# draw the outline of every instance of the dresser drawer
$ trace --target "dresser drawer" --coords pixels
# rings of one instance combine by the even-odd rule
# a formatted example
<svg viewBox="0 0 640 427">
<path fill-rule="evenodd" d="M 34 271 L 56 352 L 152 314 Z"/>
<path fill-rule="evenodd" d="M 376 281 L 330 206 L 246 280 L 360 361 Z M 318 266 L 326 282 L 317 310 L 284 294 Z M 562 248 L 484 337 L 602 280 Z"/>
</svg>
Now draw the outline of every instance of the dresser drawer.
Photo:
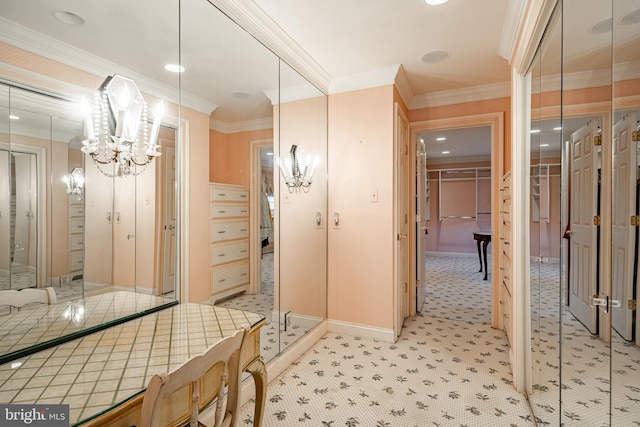
<svg viewBox="0 0 640 427">
<path fill-rule="evenodd" d="M 83 254 L 82 250 L 77 252 L 71 252 L 70 255 L 70 269 L 71 271 L 80 270 L 83 268 Z"/>
<path fill-rule="evenodd" d="M 213 221 L 211 227 L 211 237 L 210 235 L 211 242 L 218 242 L 227 240 L 247 238 L 249 237 L 249 224 L 248 220 L 231 220 L 222 222 Z"/>
<path fill-rule="evenodd" d="M 246 188 L 239 188 L 236 186 L 232 186 L 226 187 L 222 185 L 210 186 L 210 201 L 234 201 L 249 202 L 249 190 Z"/>
<path fill-rule="evenodd" d="M 223 264 L 248 258 L 249 254 L 249 244 L 248 240 L 243 240 L 241 241 L 211 245 L 211 265 L 213 266 Z"/>
<path fill-rule="evenodd" d="M 71 251 L 82 250 L 84 246 L 83 241 L 85 236 L 81 235 L 72 235 L 70 239 L 70 249 Z"/>
<path fill-rule="evenodd" d="M 84 217 L 84 206 L 80 205 L 71 205 L 69 208 L 69 216 L 72 217 Z"/>
<path fill-rule="evenodd" d="M 229 289 L 249 283 L 249 265 L 248 260 L 233 264 L 217 267 L 211 269 L 211 278 L 212 294 L 229 290 Z"/>
<path fill-rule="evenodd" d="M 84 220 L 82 219 L 72 219 L 70 222 L 70 233 L 83 233 L 84 231 Z"/>
<path fill-rule="evenodd" d="M 500 286 L 500 298 L 501 322 L 500 327 L 505 330 L 510 344 L 513 344 L 512 338 L 513 328 L 513 322 L 511 310 L 512 310 L 512 301 L 510 292 L 504 286 Z"/>
<path fill-rule="evenodd" d="M 249 217 L 249 204 L 232 204 L 212 203 L 210 210 L 212 219 L 226 218 L 233 217 Z"/>
</svg>

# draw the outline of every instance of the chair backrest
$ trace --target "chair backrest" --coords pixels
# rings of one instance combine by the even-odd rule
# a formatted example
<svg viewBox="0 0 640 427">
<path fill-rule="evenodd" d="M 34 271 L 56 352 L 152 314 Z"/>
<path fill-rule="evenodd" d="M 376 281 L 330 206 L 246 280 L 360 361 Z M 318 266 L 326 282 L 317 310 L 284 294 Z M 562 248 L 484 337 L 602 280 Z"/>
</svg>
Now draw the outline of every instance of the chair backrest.
<svg viewBox="0 0 640 427">
<path fill-rule="evenodd" d="M 160 420 L 160 409 L 164 398 L 188 384 L 192 384 L 192 396 L 190 420 L 190 426 L 205 425 L 199 417 L 200 398 L 198 381 L 216 364 L 222 363 L 224 366 L 221 370 L 220 386 L 218 391 L 215 412 L 215 419 L 211 426 L 235 426 L 239 416 L 240 404 L 240 388 L 242 369 L 240 361 L 241 348 L 245 334 L 244 329 L 240 329 L 231 336 L 227 337 L 210 347 L 204 352 L 190 359 L 182 365 L 169 373 L 158 373 L 151 378 L 144 395 L 141 413 L 141 422 L 140 427 L 155 427 L 166 424 L 168 420 Z M 225 383 L 227 386 L 225 400 Z"/>
<path fill-rule="evenodd" d="M 21 290 L 4 290 L 0 291 L 0 306 L 9 306 L 18 308 L 18 309 L 28 304 L 34 303 L 49 304 L 55 304 L 57 301 L 55 290 L 51 287 L 45 288 L 25 288 Z"/>
</svg>

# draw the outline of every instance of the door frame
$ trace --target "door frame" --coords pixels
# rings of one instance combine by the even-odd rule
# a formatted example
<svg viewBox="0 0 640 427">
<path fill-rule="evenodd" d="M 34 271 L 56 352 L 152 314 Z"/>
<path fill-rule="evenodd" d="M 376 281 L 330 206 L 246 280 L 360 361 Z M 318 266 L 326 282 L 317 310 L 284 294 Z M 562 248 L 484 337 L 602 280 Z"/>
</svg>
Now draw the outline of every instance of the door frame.
<svg viewBox="0 0 640 427">
<path fill-rule="evenodd" d="M 415 211 L 411 211 L 412 200 L 410 196 L 411 180 L 411 163 L 415 161 L 415 153 L 411 153 L 410 123 L 408 118 L 397 102 L 394 105 L 394 235 L 394 296 L 395 300 L 394 309 L 394 335 L 396 339 L 400 334 L 405 318 L 415 313 L 415 308 L 410 304 L 411 298 L 409 288 L 415 288 L 416 278 L 411 273 L 412 267 L 415 263 L 415 247 L 412 251 L 412 228 L 409 224 L 415 224 Z M 400 226 L 403 214 L 405 218 L 405 223 L 403 227 Z M 404 163 L 403 168 L 399 167 L 402 161 Z M 404 132 L 401 132 L 402 126 L 404 126 Z M 400 250 L 404 244 L 405 250 Z M 402 135 L 403 140 L 399 140 Z"/>
<path fill-rule="evenodd" d="M 260 211 L 259 207 L 261 202 L 260 198 L 261 184 L 261 149 L 267 147 L 273 147 L 274 143 L 274 138 L 266 138 L 268 139 L 250 140 L 250 187 L 249 191 L 250 201 L 249 218 L 250 226 L 249 249 L 250 263 L 250 276 L 249 294 L 256 294 L 260 292 L 261 282 L 261 256 L 260 223 Z M 274 232 L 274 241 L 276 236 Z"/>
<path fill-rule="evenodd" d="M 504 143 L 504 112 L 499 112 L 422 121 L 410 123 L 411 146 L 410 153 L 413 158 L 410 163 L 415 163 L 417 136 L 419 132 L 457 128 L 489 126 L 491 130 L 491 209 L 492 213 L 491 224 L 492 235 L 497 237 L 499 229 L 499 187 L 503 173 L 504 163 L 503 149 Z M 497 251 L 494 251 L 493 261 L 491 267 L 491 323 L 493 328 L 498 328 L 499 322 L 499 287 L 501 283 L 499 279 L 499 264 L 497 260 Z M 408 286 L 411 294 L 409 298 L 415 300 L 416 296 L 415 278 L 412 286 Z M 416 260 L 415 244 L 409 249 L 413 251 L 412 258 Z M 411 182 L 412 191 L 416 191 L 416 182 Z M 418 230 L 414 230 L 412 239 L 417 239 Z M 415 224 L 415 209 L 411 213 Z"/>
</svg>

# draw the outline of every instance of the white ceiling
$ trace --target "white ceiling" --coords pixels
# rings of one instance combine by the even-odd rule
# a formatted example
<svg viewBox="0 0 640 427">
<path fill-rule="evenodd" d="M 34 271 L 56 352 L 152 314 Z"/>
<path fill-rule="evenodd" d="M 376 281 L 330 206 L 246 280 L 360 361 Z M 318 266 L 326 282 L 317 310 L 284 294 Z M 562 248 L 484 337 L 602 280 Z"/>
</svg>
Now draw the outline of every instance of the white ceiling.
<svg viewBox="0 0 640 427">
<path fill-rule="evenodd" d="M 212 115 L 215 120 L 226 123 L 243 123 L 271 119 L 275 90 L 278 86 L 297 87 L 306 84 L 301 76 L 288 66 L 278 62 L 278 57 L 204 0 L 159 1 L 155 0 L 0 0 L 0 40 L 57 60 L 97 75 L 123 74 L 135 79 L 144 92 L 175 101 L 180 87 L 183 104 Z M 400 66 L 405 70 L 412 99 L 433 99 L 444 93 L 483 92 L 478 88 L 509 88 L 509 64 L 500 54 L 507 55 L 524 0 L 451 0 L 442 6 L 429 6 L 422 0 L 209 0 L 231 16 L 241 15 L 258 32 L 272 34 L 263 40 L 270 50 L 280 46 L 279 56 L 298 58 L 295 68 L 315 71 L 311 80 L 326 93 L 374 84 L 383 76 L 394 76 Z M 603 17 L 596 7 L 582 7 L 586 0 L 575 5 L 586 14 L 583 19 L 563 23 L 591 28 Z M 76 26 L 60 22 L 52 15 L 54 10 L 69 11 L 85 19 L 84 25 Z M 420 57 L 431 51 L 447 51 L 449 58 L 439 63 L 424 63 Z M 608 35 L 589 35 L 585 29 L 585 36 L 574 42 L 576 46 L 595 46 Z M 181 61 L 187 70 L 180 76 L 163 70 L 163 64 Z M 464 143 L 475 150 L 479 149 L 478 132 Z M 627 1 L 630 11 L 638 5 L 633 1 Z M 587 55 L 576 53 L 576 64 Z M 461 142 L 461 134 L 450 139 Z"/>
</svg>

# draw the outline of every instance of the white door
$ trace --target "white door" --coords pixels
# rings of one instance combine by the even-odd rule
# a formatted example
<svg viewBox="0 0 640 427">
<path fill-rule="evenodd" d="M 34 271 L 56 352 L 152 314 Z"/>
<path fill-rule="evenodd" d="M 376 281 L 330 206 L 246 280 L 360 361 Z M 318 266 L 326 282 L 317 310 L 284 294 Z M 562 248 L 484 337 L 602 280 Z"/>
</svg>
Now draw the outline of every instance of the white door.
<svg viewBox="0 0 640 427">
<path fill-rule="evenodd" d="M 409 274 L 408 221 L 408 175 L 408 128 L 409 124 L 407 119 L 395 103 L 395 114 L 396 185 L 395 196 L 396 204 L 395 208 L 396 238 L 396 284 L 396 302 L 395 306 L 396 316 L 394 328 L 396 336 L 400 335 L 401 329 L 406 316 Z"/>
<path fill-rule="evenodd" d="M 33 172 L 35 172 L 35 155 L 24 153 L 13 153 L 14 159 L 15 211 L 15 220 L 13 252 L 13 260 L 12 267 L 17 269 L 14 271 L 25 272 L 28 266 L 35 266 L 35 246 L 32 246 L 32 240 L 35 236 L 35 181 L 33 178 Z"/>
<path fill-rule="evenodd" d="M 166 294 L 175 290 L 176 272 L 176 250 L 177 246 L 176 237 L 176 170 L 175 147 L 166 145 L 163 149 L 164 162 L 163 195 L 163 216 L 164 220 L 163 233 L 163 256 L 162 279 L 162 294 Z"/>
<path fill-rule="evenodd" d="M 418 149 L 416 153 L 416 236 L 416 275 L 417 279 L 416 288 L 416 312 L 421 312 L 424 301 L 425 265 L 426 231 L 426 152 L 425 143 L 419 139 L 416 143 Z"/>
<path fill-rule="evenodd" d="M 597 148 L 594 144 L 594 139 L 597 135 L 597 128 L 595 123 L 590 122 L 572 134 L 572 145 L 570 203 L 571 236 L 570 241 L 570 267 L 569 304 L 570 312 L 593 333 L 597 333 L 597 308 L 593 306 L 591 298 L 598 293 L 597 284 L 597 272 L 596 267 L 598 262 L 597 243 L 598 227 L 594 226 L 594 218 L 598 213 L 598 157 Z"/>
<path fill-rule="evenodd" d="M 614 202 L 612 218 L 612 324 L 614 329 L 626 340 L 632 340 L 633 311 L 628 309 L 627 301 L 633 298 L 633 273 L 635 250 L 635 227 L 631 225 L 631 217 L 635 215 L 636 193 L 636 143 L 632 141 L 632 133 L 635 129 L 636 123 L 636 117 L 634 113 L 626 116 L 614 125 L 613 134 L 613 197 Z"/>
</svg>

